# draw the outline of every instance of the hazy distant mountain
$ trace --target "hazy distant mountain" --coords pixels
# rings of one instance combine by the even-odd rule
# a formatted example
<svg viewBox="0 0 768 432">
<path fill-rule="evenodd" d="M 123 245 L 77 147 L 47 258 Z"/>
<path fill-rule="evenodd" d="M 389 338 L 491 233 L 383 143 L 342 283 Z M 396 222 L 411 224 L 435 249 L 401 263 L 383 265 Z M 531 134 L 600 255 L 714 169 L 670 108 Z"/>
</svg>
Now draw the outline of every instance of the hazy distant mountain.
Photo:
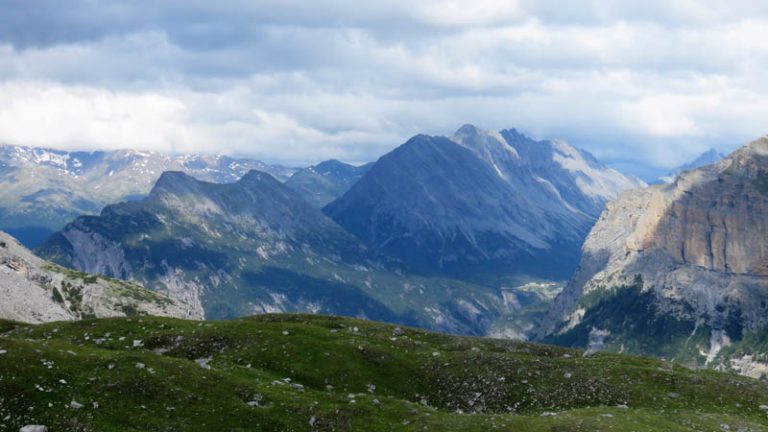
<svg viewBox="0 0 768 432">
<path fill-rule="evenodd" d="M 524 299 L 515 303 L 515 292 L 509 292 L 509 307 L 498 291 L 451 280 L 406 276 L 393 261 L 370 250 L 291 189 L 267 174 L 252 170 L 235 183 L 221 184 L 202 182 L 180 172 L 163 173 L 147 199 L 107 206 L 99 216 L 82 216 L 55 235 L 38 249 L 42 255 L 56 262 L 85 271 L 136 281 L 147 287 L 193 305 L 193 310 L 210 318 L 224 318 L 268 312 L 298 311 L 356 316 L 463 333 L 486 334 L 499 316 L 520 306 Z"/>
<path fill-rule="evenodd" d="M 768 139 L 763 138 L 743 147 L 718 163 L 682 172 L 673 182 L 627 192 L 608 206 L 587 239 L 578 271 L 557 299 L 542 333 L 554 333 L 548 340 L 568 345 L 586 346 L 592 327 L 610 332 L 605 348 L 634 354 L 657 355 L 685 362 L 723 366 L 757 376 L 768 373 L 768 348 L 765 344 L 768 325 L 768 149 Z M 719 156 L 710 151 L 707 162 Z"/>
<path fill-rule="evenodd" d="M 697 158 L 690 162 L 682 165 L 672 170 L 666 175 L 660 178 L 661 181 L 665 183 L 672 183 L 678 175 L 683 172 L 689 170 L 717 163 L 726 157 L 723 154 L 714 149 L 710 149 L 697 157 Z"/>
<path fill-rule="evenodd" d="M 322 207 L 340 197 L 371 168 L 373 164 L 366 164 L 359 167 L 334 160 L 328 160 L 316 165 L 299 170 L 285 183 L 300 194 L 308 201 L 318 207 Z"/>
<path fill-rule="evenodd" d="M 588 153 L 560 141 L 533 141 L 513 129 L 495 133 L 467 125 L 460 128 L 452 139 L 419 135 L 383 157 L 341 198 L 327 206 L 324 211 L 339 224 L 374 247 L 402 259 L 420 271 L 485 282 L 511 277 L 532 276 L 555 279 L 568 277 L 577 264 L 581 243 L 607 201 L 623 190 L 643 186 L 643 182 L 623 175 L 602 165 Z"/>
<path fill-rule="evenodd" d="M 0 232 L 0 312 L 0 319 L 34 323 L 88 318 L 139 315 L 171 316 L 181 318 L 198 318 L 201 316 L 190 314 L 186 305 L 170 298 L 146 290 L 136 285 L 83 273 L 60 267 L 37 257 L 4 232 Z"/>
<path fill-rule="evenodd" d="M 136 199 L 148 193 L 162 172 L 173 170 L 183 171 L 200 179 L 215 182 L 234 182 L 251 169 L 260 169 L 285 180 L 295 171 L 286 167 L 267 165 L 259 161 L 248 159 L 236 159 L 223 156 L 184 155 L 174 156 L 129 150 L 86 152 L 72 152 L 15 146 L 0 146 L 0 228 L 14 234 L 25 244 L 35 244 L 45 238 L 51 231 L 59 229 L 79 215 L 97 213 L 106 205 L 125 200 Z"/>
<path fill-rule="evenodd" d="M 648 164 L 641 161 L 621 159 L 622 160 L 616 160 L 604 161 L 605 165 L 618 171 L 627 176 L 638 178 L 648 184 L 653 184 L 659 182 L 659 178 L 668 174 L 669 168 L 660 167 L 655 165 Z"/>
</svg>

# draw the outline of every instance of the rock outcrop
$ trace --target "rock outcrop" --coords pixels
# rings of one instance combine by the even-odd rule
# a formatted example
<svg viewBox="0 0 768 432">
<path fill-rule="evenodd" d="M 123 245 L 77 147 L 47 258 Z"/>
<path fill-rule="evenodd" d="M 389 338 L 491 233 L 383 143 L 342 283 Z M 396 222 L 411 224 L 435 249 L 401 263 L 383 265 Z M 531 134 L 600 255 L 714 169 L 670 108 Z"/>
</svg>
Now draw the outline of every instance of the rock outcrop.
<svg viewBox="0 0 768 432">
<path fill-rule="evenodd" d="M 201 318 L 191 312 L 185 304 L 129 283 L 96 276 L 67 269 L 43 260 L 34 255 L 6 233 L 0 232 L 0 314 L 0 318 L 30 323 L 88 318 L 136 315 L 151 315 L 184 318 Z"/>
</svg>

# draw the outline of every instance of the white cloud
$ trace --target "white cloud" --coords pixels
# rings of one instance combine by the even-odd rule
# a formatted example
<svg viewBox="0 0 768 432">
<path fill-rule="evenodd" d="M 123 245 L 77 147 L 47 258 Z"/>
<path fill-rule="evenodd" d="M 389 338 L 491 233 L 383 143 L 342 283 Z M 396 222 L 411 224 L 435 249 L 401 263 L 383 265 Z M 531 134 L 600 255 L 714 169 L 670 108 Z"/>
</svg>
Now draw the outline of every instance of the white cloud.
<svg viewBox="0 0 768 432">
<path fill-rule="evenodd" d="M 296 0 L 232 1 L 170 1 L 121 3 L 108 1 L 81 3 L 78 15 L 50 7 L 0 17 L 0 141 L 64 148 L 138 147 L 167 151 L 214 151 L 253 155 L 267 159 L 305 163 L 333 157 L 355 161 L 371 160 L 419 132 L 446 134 L 467 121 L 495 129 L 515 127 L 541 138 L 558 137 L 571 141 L 602 157 L 673 166 L 714 145 L 724 151 L 766 132 L 768 121 L 768 87 L 763 75 L 768 66 L 768 6 L 754 2 L 713 0 L 705 5 L 695 1 L 583 0 L 561 2 L 478 0 L 373 1 L 354 7 L 341 0 L 309 2 Z"/>
<path fill-rule="evenodd" d="M 413 8 L 416 12 L 416 16 L 425 23 L 446 27 L 483 25 L 496 24 L 523 19 L 527 13 L 519 2 L 514 0 L 475 0 L 470 2 L 458 0 L 430 0 L 413 3 Z"/>
<path fill-rule="evenodd" d="M 369 146 L 381 146 L 373 152 L 381 153 L 399 138 L 381 125 L 372 132 L 355 128 L 353 110 L 365 103 L 352 97 L 344 101 L 332 94 L 317 94 L 318 102 L 346 104 L 349 113 L 347 126 L 338 130 L 324 130 L 311 126 L 312 122 L 300 122 L 275 108 L 267 111 L 254 106 L 258 97 L 245 88 L 218 93 L 203 93 L 177 89 L 163 93 L 110 91 L 96 87 L 65 85 L 47 82 L 28 81 L 0 84 L 0 142 L 65 149 L 93 150 L 134 148 L 174 153 L 206 153 L 217 152 L 257 155 L 269 160 L 277 160 L 292 163 L 306 163 L 309 154 L 318 159 L 338 157 L 353 161 L 366 161 L 370 150 Z M 274 96 L 272 101 L 263 101 L 276 107 L 282 96 Z M 315 111 L 303 114 L 314 118 Z M 349 143 L 360 143 L 351 149 Z"/>
<path fill-rule="evenodd" d="M 202 145 L 206 134 L 187 126 L 187 107 L 179 100 L 151 93 L 114 92 L 96 88 L 79 86 L 65 86 L 35 82 L 14 82 L 0 85 L 0 135 L 3 141 L 38 146 L 91 149 L 106 148 L 153 148 L 166 150 L 177 145 L 189 148 Z"/>
</svg>

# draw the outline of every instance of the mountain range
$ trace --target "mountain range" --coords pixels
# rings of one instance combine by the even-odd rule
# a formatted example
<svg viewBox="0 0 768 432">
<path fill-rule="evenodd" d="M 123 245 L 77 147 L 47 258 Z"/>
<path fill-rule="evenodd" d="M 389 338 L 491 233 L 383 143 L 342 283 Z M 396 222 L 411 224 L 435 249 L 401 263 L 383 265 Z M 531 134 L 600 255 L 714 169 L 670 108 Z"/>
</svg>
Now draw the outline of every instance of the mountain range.
<svg viewBox="0 0 768 432">
<path fill-rule="evenodd" d="M 130 280 L 188 303 L 195 314 L 211 319 L 229 318 L 258 313 L 300 311 L 363 317 L 462 333 L 484 334 L 505 309 L 499 292 L 453 280 L 405 275 L 399 268 L 399 263 L 372 250 L 336 224 L 297 193 L 266 173 L 252 170 L 235 183 L 219 184 L 204 182 L 178 172 L 165 172 L 144 200 L 107 206 L 98 216 L 81 216 L 37 249 L 42 256 L 62 265 L 88 272 Z"/>
<path fill-rule="evenodd" d="M 527 338 L 555 295 L 558 285 L 550 283 L 568 277 L 562 266 L 575 265 L 580 244 L 606 200 L 623 189 L 642 184 L 603 167 L 589 155 L 561 142 L 534 142 L 511 130 L 498 135 L 465 125 L 454 138 L 417 136 L 370 166 L 358 168 L 332 161 L 297 173 L 298 179 L 284 184 L 263 171 L 250 171 L 236 182 L 220 184 L 199 180 L 180 172 L 163 173 L 150 193 L 141 200 L 109 205 L 97 216 L 81 216 L 36 249 L 45 258 L 78 270 L 133 281 L 191 305 L 192 313 L 210 318 L 227 318 L 264 312 L 301 311 L 358 316 L 461 333 Z M 426 225 L 401 225 L 396 235 L 418 239 L 405 245 L 413 254 L 402 253 L 363 235 L 346 221 L 345 215 L 360 214 L 360 198 L 374 200 L 375 222 L 394 216 L 430 222 Z M 308 195 L 317 179 L 327 179 L 317 189 L 330 198 L 326 185 L 335 184 L 337 193 L 359 176 L 351 190 L 325 208 L 326 216 Z M 453 235 L 456 241 L 439 245 L 439 254 L 434 254 L 434 240 Z M 413 259 L 422 255 L 445 263 L 428 267 L 436 262 Z M 494 277 L 478 277 L 482 269 Z M 430 232 L 422 232 L 426 226 L 437 228 Z M 538 256 L 547 264 L 537 265 Z"/>
<path fill-rule="evenodd" d="M 331 160 L 279 177 L 220 158 L 185 164 L 183 170 L 163 171 L 145 192 L 123 197 L 95 214 L 71 198 L 140 188 L 156 172 L 126 154 L 128 166 L 117 185 L 76 165 L 85 165 L 79 152 L 52 163 L 42 150 L 28 150 L 40 157 L 27 168 L 2 166 L 16 190 L 60 185 L 19 209 L 82 212 L 32 252 L 0 230 L 0 396 L 0 427 L 23 432 L 66 430 L 242 430 L 667 430 L 768 431 L 768 246 L 768 138 L 758 139 L 722 159 L 714 152 L 678 173 L 671 182 L 649 186 L 606 167 L 586 152 L 561 141 L 535 141 L 511 129 L 496 133 L 465 125 L 450 138 L 419 134 L 373 163 L 359 167 Z M 91 185 L 67 195 L 68 187 Z M 504 340 L 535 338 L 537 343 Z M 89 169 L 104 169 L 103 160 Z"/>
<path fill-rule="evenodd" d="M 274 312 L 306 312 L 355 316 L 456 333 L 517 338 L 535 337 L 547 342 L 585 348 L 597 337 L 605 339 L 604 349 L 667 358 L 690 364 L 730 369 L 753 376 L 768 374 L 768 282 L 768 257 L 760 240 L 766 236 L 762 217 L 768 206 L 768 139 L 757 140 L 713 164 L 692 168 L 721 156 L 709 151 L 669 183 L 650 186 L 602 165 L 593 156 L 562 141 L 535 141 L 512 129 L 493 133 L 465 124 L 451 138 L 419 134 L 371 164 L 358 167 L 331 160 L 279 178 L 260 170 L 235 171 L 243 166 L 227 162 L 186 163 L 186 169 L 199 172 L 165 171 L 147 193 L 105 207 L 98 215 L 80 215 L 35 250 L 48 261 L 35 261 L 34 268 L 66 274 L 62 266 L 135 284 L 174 300 L 187 316 L 215 319 Z M 87 176 L 80 153 L 72 153 L 61 163 L 35 149 L 28 152 L 40 155 L 30 171 L 57 169 L 65 179 Z M 37 284 L 38 297 L 56 298 L 48 285 Z M 85 312 L 70 308 L 69 318 L 91 316 L 93 308 Z M 7 165 L 8 172 L 31 173 Z M 569 280 L 561 293 L 558 281 Z"/>
<path fill-rule="evenodd" d="M 146 195 L 163 172 L 170 171 L 183 171 L 203 180 L 215 182 L 234 182 L 251 169 L 257 169 L 270 173 L 278 178 L 286 179 L 296 170 L 276 165 L 269 165 L 253 159 L 239 159 L 218 155 L 181 155 L 173 156 L 156 153 L 130 150 L 83 152 L 68 152 L 56 150 L 18 146 L 2 145 L 0 149 L 0 229 L 12 234 L 30 247 L 38 244 L 54 231 L 58 230 L 78 216 L 98 213 L 104 206 L 122 201 L 138 199 Z"/>
</svg>

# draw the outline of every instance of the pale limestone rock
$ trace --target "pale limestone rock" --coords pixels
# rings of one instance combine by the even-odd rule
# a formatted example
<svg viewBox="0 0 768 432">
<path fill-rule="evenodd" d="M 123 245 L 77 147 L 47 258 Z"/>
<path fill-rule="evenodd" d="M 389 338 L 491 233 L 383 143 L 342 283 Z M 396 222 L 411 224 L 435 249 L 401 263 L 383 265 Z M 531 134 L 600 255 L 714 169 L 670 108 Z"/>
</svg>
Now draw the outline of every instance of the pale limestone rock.
<svg viewBox="0 0 768 432">
<path fill-rule="evenodd" d="M 128 310 L 140 314 L 179 317 L 190 317 L 189 307 L 184 303 L 146 290 L 136 285 L 68 270 L 38 258 L 7 234 L 0 231 L 0 299 L 0 318 L 30 323 L 79 319 L 86 316 L 103 317 L 125 316 Z"/>
<path fill-rule="evenodd" d="M 580 296 L 591 291 L 633 284 L 639 274 L 642 278 L 644 290 L 653 290 L 661 309 L 666 313 L 705 324 L 713 328 L 710 350 L 704 354 L 710 363 L 721 349 L 730 342 L 719 333 L 725 315 L 730 310 L 740 310 L 745 331 L 756 330 L 768 324 L 768 184 L 768 138 L 762 138 L 743 147 L 718 163 L 682 173 L 674 182 L 626 192 L 608 205 L 589 235 L 582 249 L 583 256 L 576 273 L 556 300 L 539 335 L 543 336 L 556 330 L 572 328 L 585 313 L 575 306 Z M 679 304 L 687 304 L 691 309 L 681 308 Z"/>
</svg>

